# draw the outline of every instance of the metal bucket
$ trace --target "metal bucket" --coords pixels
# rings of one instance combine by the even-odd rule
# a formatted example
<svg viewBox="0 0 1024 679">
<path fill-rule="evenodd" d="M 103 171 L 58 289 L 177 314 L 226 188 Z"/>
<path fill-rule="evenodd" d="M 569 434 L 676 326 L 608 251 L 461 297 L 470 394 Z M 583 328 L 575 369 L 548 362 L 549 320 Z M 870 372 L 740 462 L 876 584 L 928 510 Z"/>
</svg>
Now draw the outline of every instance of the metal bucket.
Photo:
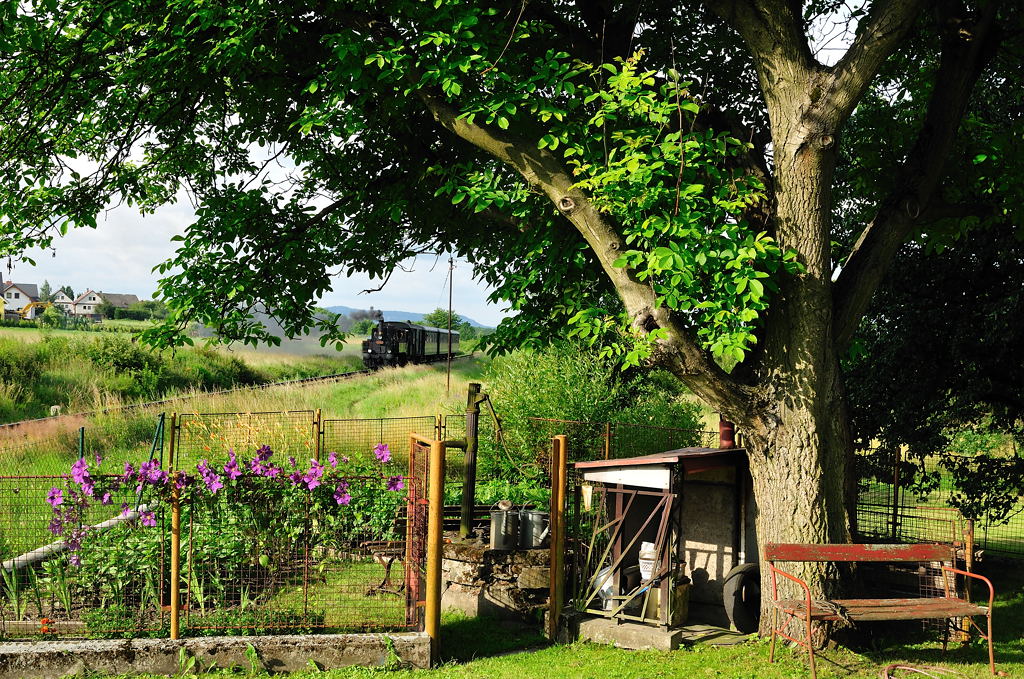
<svg viewBox="0 0 1024 679">
<path fill-rule="evenodd" d="M 549 533 L 549 514 L 546 512 L 524 510 L 522 513 L 519 546 L 522 549 L 529 549 L 542 547 Z"/>
<path fill-rule="evenodd" d="M 491 512 L 490 533 L 490 548 L 494 550 L 511 550 L 516 548 L 519 540 L 519 512 L 511 510 L 496 510 Z"/>
</svg>

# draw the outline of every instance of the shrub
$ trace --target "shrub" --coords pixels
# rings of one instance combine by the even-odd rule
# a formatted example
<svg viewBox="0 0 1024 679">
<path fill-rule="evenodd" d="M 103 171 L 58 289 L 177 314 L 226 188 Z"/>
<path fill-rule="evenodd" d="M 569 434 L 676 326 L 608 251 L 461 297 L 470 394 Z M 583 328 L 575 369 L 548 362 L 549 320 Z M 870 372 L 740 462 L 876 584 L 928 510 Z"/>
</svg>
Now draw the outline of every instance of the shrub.
<svg viewBox="0 0 1024 679">
<path fill-rule="evenodd" d="M 489 392 L 501 417 L 505 445 L 501 446 L 487 437 L 481 437 L 481 466 L 483 477 L 494 476 L 513 479 L 546 473 L 547 453 L 552 433 L 576 434 L 575 450 L 590 449 L 603 432 L 599 426 L 578 427 L 573 431 L 557 431 L 536 425 L 528 418 L 547 418 L 595 423 L 613 422 L 693 429 L 701 428 L 700 406 L 688 399 L 688 392 L 679 380 L 665 371 L 622 371 L 611 361 L 599 358 L 593 351 L 576 344 L 564 343 L 541 351 L 525 350 L 495 359 L 486 377 Z M 649 444 L 657 447 L 657 439 Z"/>
<path fill-rule="evenodd" d="M 5 382 L 25 387 L 29 386 L 38 379 L 41 373 L 41 366 L 34 347 L 28 344 L 4 340 L 0 340 L 0 382 Z"/>
<path fill-rule="evenodd" d="M 156 370 L 161 367 L 162 361 L 159 355 L 146 350 L 122 336 L 112 335 L 103 335 L 95 338 L 86 346 L 85 353 L 91 361 L 97 365 L 110 368 L 118 372 L 140 371 L 145 369 Z"/>
</svg>

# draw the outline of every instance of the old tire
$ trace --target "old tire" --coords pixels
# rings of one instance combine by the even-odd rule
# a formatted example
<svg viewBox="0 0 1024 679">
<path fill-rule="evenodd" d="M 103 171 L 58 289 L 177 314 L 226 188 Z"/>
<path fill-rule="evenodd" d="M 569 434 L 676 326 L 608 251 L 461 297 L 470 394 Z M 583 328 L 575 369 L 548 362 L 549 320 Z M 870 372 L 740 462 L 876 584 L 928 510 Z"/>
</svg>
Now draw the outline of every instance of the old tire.
<svg viewBox="0 0 1024 679">
<path fill-rule="evenodd" d="M 739 632 L 747 634 L 757 632 L 759 628 L 761 597 L 759 564 L 751 563 L 738 565 L 726 575 L 723 586 L 723 597 L 725 609 L 730 622 Z"/>
</svg>

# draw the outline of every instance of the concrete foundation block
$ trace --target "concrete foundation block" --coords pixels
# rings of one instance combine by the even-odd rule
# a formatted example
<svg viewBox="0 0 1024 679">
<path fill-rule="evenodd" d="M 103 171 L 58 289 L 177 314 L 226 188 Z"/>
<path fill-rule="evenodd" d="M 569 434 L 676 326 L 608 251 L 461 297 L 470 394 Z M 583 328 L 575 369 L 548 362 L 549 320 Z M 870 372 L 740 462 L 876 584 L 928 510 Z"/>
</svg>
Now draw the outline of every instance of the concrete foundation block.
<svg viewBox="0 0 1024 679">
<path fill-rule="evenodd" d="M 430 666 L 430 639 L 422 632 L 385 634 L 293 635 L 240 637 L 207 637 L 173 641 L 165 639 L 35 641 L 0 643 L 0 679 L 56 679 L 70 675 L 146 673 L 172 675 L 178 673 L 182 648 L 187 657 L 196 659 L 194 672 L 212 668 L 250 667 L 250 658 L 245 654 L 250 645 L 255 649 L 259 664 L 268 672 L 293 672 L 309 668 L 311 663 L 324 670 L 356 665 L 379 666 L 394 662 L 418 668 Z"/>
<path fill-rule="evenodd" d="M 605 618 L 588 618 L 579 621 L 579 640 L 603 644 L 612 644 L 619 648 L 635 650 L 655 650 L 668 651 L 677 649 L 684 644 L 683 634 L 678 630 L 669 630 L 637 623 L 624 623 L 618 624 L 613 620 Z"/>
</svg>

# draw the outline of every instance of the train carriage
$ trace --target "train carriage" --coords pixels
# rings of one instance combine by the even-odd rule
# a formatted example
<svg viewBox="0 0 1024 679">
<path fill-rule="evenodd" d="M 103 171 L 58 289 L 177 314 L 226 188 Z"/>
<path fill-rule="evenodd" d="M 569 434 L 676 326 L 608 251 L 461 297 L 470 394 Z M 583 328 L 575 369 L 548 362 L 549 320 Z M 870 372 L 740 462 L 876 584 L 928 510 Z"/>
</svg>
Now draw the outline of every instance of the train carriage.
<svg viewBox="0 0 1024 679">
<path fill-rule="evenodd" d="M 380 321 L 373 330 L 371 336 L 362 343 L 363 361 L 365 366 L 371 369 L 387 366 L 403 366 L 409 363 L 428 363 L 447 359 L 449 347 L 449 330 L 417 325 L 409 322 L 391 321 Z M 459 332 L 451 331 L 451 345 L 452 356 L 459 353 Z"/>
</svg>

